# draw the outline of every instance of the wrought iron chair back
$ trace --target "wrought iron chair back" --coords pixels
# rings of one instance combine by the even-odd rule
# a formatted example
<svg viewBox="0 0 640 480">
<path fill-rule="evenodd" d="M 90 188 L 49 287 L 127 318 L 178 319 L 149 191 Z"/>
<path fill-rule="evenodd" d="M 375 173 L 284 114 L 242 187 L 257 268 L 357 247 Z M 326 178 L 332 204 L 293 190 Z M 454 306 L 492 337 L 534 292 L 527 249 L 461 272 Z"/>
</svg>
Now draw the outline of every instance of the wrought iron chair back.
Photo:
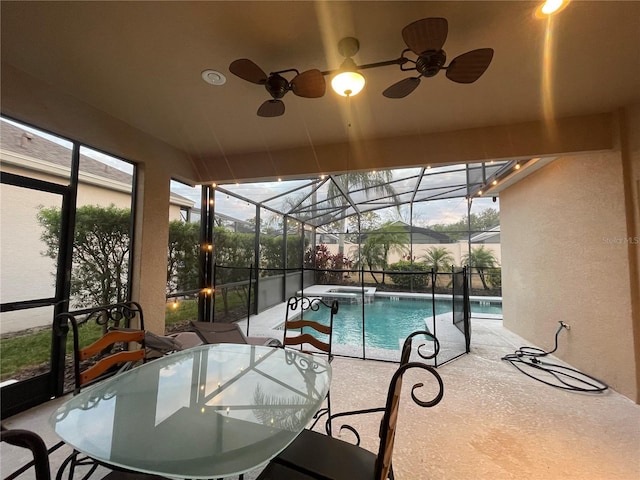
<svg viewBox="0 0 640 480">
<path fill-rule="evenodd" d="M 131 301 L 77 310 L 59 314 L 55 317 L 53 331 L 61 343 L 65 342 L 70 326 L 72 330 L 74 386 L 74 395 L 79 393 L 82 388 L 113 375 L 146 358 L 145 343 L 144 319 L 141 306 L 136 302 Z M 94 473 L 98 465 L 92 458 L 85 456 L 74 450 L 62 463 L 56 475 L 56 480 L 60 480 L 67 466 L 69 467 L 68 478 L 73 479 L 78 466 L 87 466 L 89 470 L 81 477 L 85 480 Z M 103 336 L 88 346 L 80 348 L 80 326 L 87 324 L 93 322 L 102 327 Z M 140 348 L 130 349 L 130 343 L 138 343 Z"/>
<path fill-rule="evenodd" d="M 402 368 L 411 364 L 410 360 L 413 338 L 419 335 L 423 335 L 429 338 L 433 343 L 433 353 L 429 355 L 425 354 L 421 349 L 427 345 L 424 343 L 420 344 L 417 349 L 418 356 L 426 360 L 436 358 L 439 352 L 439 340 L 428 331 L 421 330 L 410 333 L 405 340 L 401 353 L 400 368 L 394 375 L 391 382 L 384 414 L 380 427 L 380 443 L 376 466 L 376 478 L 384 480 L 389 476 L 397 422 L 399 402 L 402 388 L 403 372 L 412 367 Z M 414 397 L 414 390 L 423 384 L 415 384 L 412 390 L 412 398 L 419 405 L 426 407 L 434 406 L 441 400 L 443 393 L 443 386 L 441 378 L 437 372 L 429 367 L 429 371 L 435 376 L 439 384 L 439 394 L 429 402 L 423 402 Z M 414 366 L 425 365 L 421 363 L 415 363 Z"/>
<path fill-rule="evenodd" d="M 36 433 L 32 431 L 20 429 L 4 429 L 4 426 L 0 433 L 1 437 L 1 441 L 20 447 L 30 449 L 33 455 L 33 460 L 25 464 L 7 476 L 3 477 L 3 480 L 13 480 L 27 471 L 33 466 L 35 467 L 35 480 L 51 480 L 51 469 L 49 455 L 63 444 L 61 442 L 48 450 L 42 438 Z M 129 472 L 121 470 L 113 470 L 102 477 L 102 480 L 169 480 L 164 477 L 149 474 Z M 58 471 L 56 478 L 61 478 L 64 471 L 68 464 L 65 460 Z M 87 478 L 96 469 L 94 469 L 83 478 Z"/>
<path fill-rule="evenodd" d="M 400 366 L 409 363 L 412 350 L 413 338 L 419 335 L 427 336 L 427 340 L 431 342 L 433 346 L 433 353 L 427 355 L 422 348 L 428 346 L 424 342 L 417 347 L 417 354 L 423 359 L 428 360 L 436 358 L 440 349 L 440 345 L 438 339 L 428 331 L 424 330 L 419 330 L 413 332 L 406 337 L 401 351 Z M 374 413 L 385 412 L 386 406 L 384 407 L 377 407 L 336 413 L 329 416 L 326 422 L 325 427 L 326 432 L 330 435 L 331 427 L 331 422 L 340 417 Z M 343 425 L 340 429 L 346 429 L 352 432 L 356 438 L 356 444 L 360 445 L 360 438 L 358 433 L 354 428 L 349 425 Z"/>
<path fill-rule="evenodd" d="M 412 386 L 411 397 L 416 404 L 422 407 L 433 407 L 442 400 L 444 391 L 442 379 L 434 368 L 420 362 L 408 362 L 398 368 L 390 381 L 384 413 L 380 429 L 380 441 L 377 455 L 356 445 L 313 431 L 305 430 L 295 439 L 293 443 L 271 461 L 257 480 L 298 480 L 310 478 L 341 480 L 382 480 L 393 479 L 392 456 L 394 446 L 403 379 L 405 372 L 411 369 L 419 369 L 427 372 L 437 380 L 438 389 L 430 400 L 419 399 L 416 393 L 425 383 L 417 383 Z M 355 431 L 351 426 L 350 431 Z"/>
<path fill-rule="evenodd" d="M 309 353 L 315 353 L 312 351 L 303 349 L 305 345 L 309 345 L 321 352 L 327 353 L 330 359 L 332 355 L 332 342 L 333 324 L 334 316 L 338 311 L 339 306 L 337 300 L 332 301 L 330 305 L 321 299 L 295 296 L 288 299 L 284 328 L 283 346 L 299 346 L 300 349 Z M 308 311 L 318 312 L 321 308 L 325 308 L 329 309 L 329 316 L 327 324 L 319 321 L 305 319 L 304 316 Z M 323 334 L 327 341 L 321 340 L 316 336 L 318 333 Z"/>
<path fill-rule="evenodd" d="M 144 319 L 141 306 L 136 302 L 123 302 L 114 304 L 72 311 L 57 315 L 54 320 L 54 334 L 65 340 L 71 324 L 73 348 L 73 364 L 75 384 L 74 389 L 74 394 L 78 393 L 82 387 L 108 376 L 116 372 L 115 368 L 145 359 L 144 330 Z M 90 345 L 80 348 L 80 326 L 93 321 L 102 328 L 103 336 Z M 141 348 L 135 349 L 129 349 L 129 345 L 134 342 L 139 344 Z M 87 362 L 91 364 L 87 367 L 85 366 Z"/>
<path fill-rule="evenodd" d="M 94 364 L 86 369 L 79 372 L 79 377 L 76 375 L 76 390 L 79 390 L 81 386 L 85 385 L 99 378 L 109 371 L 115 366 L 120 366 L 131 362 L 142 361 L 145 357 L 145 351 L 142 347 L 138 349 L 129 351 L 118 351 L 100 359 Z M 144 331 L 110 331 L 100 339 L 88 346 L 78 350 L 79 361 L 88 360 L 106 350 L 119 343 L 125 343 L 136 342 L 143 346 L 145 335 Z M 78 365 L 77 361 L 74 365 Z"/>
<path fill-rule="evenodd" d="M 416 404 L 423 407 L 432 407 L 436 405 L 441 401 L 444 391 L 442 379 L 434 368 L 419 362 L 411 362 L 402 364 L 394 374 L 390 383 L 385 411 L 380 428 L 380 442 L 378 454 L 376 459 L 375 480 L 385 480 L 389 477 L 392 467 L 391 463 L 397 425 L 399 407 L 403 376 L 408 369 L 415 368 L 420 368 L 428 371 L 435 377 L 438 383 L 438 392 L 433 399 L 427 401 L 419 400 L 415 393 L 416 389 L 422 387 L 423 383 L 414 384 L 411 391 L 411 397 Z"/>
<path fill-rule="evenodd" d="M 297 347 L 302 351 L 308 353 L 327 353 L 329 363 L 332 359 L 332 343 L 334 315 L 338 313 L 339 305 L 337 300 L 333 300 L 330 304 L 318 298 L 299 297 L 293 296 L 288 299 L 285 320 L 282 348 Z M 309 428 L 313 429 L 322 416 L 327 415 L 328 420 L 325 427 L 331 436 L 331 399 L 329 390 L 327 394 L 327 407 L 319 410 L 314 417 L 314 421 Z M 328 322 L 324 323 L 318 321 L 305 319 L 304 315 L 310 312 L 317 312 L 321 309 L 329 309 L 329 315 Z M 315 348 L 317 350 L 305 349 L 307 345 Z M 318 339 L 317 334 L 322 334 L 324 340 Z"/>
<path fill-rule="evenodd" d="M 418 355 L 423 359 L 428 360 L 436 358 L 440 349 L 440 345 L 437 338 L 427 330 L 419 330 L 413 332 L 407 336 L 404 342 L 401 353 L 400 365 L 403 365 L 409 362 L 411 354 L 413 338 L 419 335 L 423 335 L 427 337 L 427 340 L 433 343 L 433 353 L 426 355 L 422 349 L 427 346 L 425 342 L 418 346 L 417 351 Z"/>
<path fill-rule="evenodd" d="M 5 480 L 12 480 L 21 475 L 33 466 L 35 469 L 35 476 L 36 480 L 51 480 L 50 467 L 47 448 L 41 437 L 35 433 L 27 430 L 17 429 L 13 429 L 7 430 L 3 429 L 0 433 L 0 441 L 16 446 L 30 450 L 34 459 L 3 478 Z"/>
</svg>

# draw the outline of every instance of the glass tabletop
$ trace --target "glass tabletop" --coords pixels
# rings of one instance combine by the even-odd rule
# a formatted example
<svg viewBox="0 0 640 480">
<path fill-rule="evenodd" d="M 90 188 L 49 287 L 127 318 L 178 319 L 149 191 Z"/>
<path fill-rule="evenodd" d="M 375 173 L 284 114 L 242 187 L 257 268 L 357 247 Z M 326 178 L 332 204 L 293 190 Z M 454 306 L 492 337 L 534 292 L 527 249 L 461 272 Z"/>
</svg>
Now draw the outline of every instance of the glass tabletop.
<svg viewBox="0 0 640 480">
<path fill-rule="evenodd" d="M 230 344 L 215 344 L 197 347 L 157 359 L 111 378 L 74 396 L 52 414 L 50 421 L 56 433 L 68 444 L 98 461 L 132 470 L 180 478 L 213 478 L 234 475 L 248 471 L 268 461 L 279 453 L 301 432 L 321 406 L 330 386 L 331 368 L 326 357 L 309 355 L 295 350 L 258 346 Z"/>
</svg>

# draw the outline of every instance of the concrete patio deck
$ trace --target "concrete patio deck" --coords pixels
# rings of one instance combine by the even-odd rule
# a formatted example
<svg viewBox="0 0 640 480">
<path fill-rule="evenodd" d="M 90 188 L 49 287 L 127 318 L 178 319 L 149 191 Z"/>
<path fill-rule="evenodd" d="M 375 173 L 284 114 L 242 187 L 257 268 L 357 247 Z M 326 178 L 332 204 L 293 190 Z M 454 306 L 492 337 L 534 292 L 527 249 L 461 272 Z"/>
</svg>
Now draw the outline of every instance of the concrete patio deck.
<svg viewBox="0 0 640 480">
<path fill-rule="evenodd" d="M 500 358 L 529 343 L 503 328 L 500 320 L 472 319 L 472 352 L 438 368 L 444 382 L 445 392 L 442 403 L 430 409 L 418 407 L 409 399 L 410 386 L 423 379 L 413 372 L 406 374 L 393 460 L 397 480 L 529 479 L 550 480 L 554 479 L 635 480 L 640 477 L 640 406 L 612 390 L 599 394 L 572 393 L 547 386 L 526 377 Z M 388 383 L 397 364 L 338 357 L 333 361 L 332 410 L 336 412 L 384 405 Z M 58 399 L 2 422 L 9 428 L 23 427 L 39 431 L 50 445 L 57 441 L 47 422 L 51 410 L 62 400 Z M 366 415 L 351 421 L 362 435 L 362 446 L 376 452 L 379 415 Z M 2 472 L 10 472 L 13 465 L 22 461 L 9 446 L 2 444 Z M 55 468 L 65 454 L 57 453 L 51 458 Z M 553 332 L 549 333 L 549 345 L 538 345 L 548 350 L 553 343 Z M 248 480 L 255 478 L 257 471 L 244 476 Z M 430 379 L 424 379 L 428 390 Z"/>
</svg>

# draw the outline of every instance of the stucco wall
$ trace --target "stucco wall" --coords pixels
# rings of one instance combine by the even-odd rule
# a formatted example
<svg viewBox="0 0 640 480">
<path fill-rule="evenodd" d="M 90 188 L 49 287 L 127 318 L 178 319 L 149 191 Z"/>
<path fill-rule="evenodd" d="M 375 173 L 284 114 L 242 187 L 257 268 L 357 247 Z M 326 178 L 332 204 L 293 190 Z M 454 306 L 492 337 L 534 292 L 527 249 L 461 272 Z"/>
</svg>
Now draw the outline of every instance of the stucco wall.
<svg viewBox="0 0 640 480">
<path fill-rule="evenodd" d="M 139 167 L 137 178 L 137 187 L 139 194 L 136 198 L 136 208 L 134 254 L 132 282 L 132 298 L 139 301 L 143 308 L 145 316 L 145 328 L 157 334 L 163 334 L 165 327 L 166 293 L 167 256 L 169 236 L 166 205 L 168 205 L 170 196 L 170 178 L 166 172 L 159 169 L 149 168 L 146 164 Z"/>
<path fill-rule="evenodd" d="M 430 248 L 446 248 L 452 256 L 454 265 L 460 266 L 465 255 L 468 255 L 469 251 L 468 242 L 461 241 L 461 242 L 446 244 L 413 244 L 413 256 L 416 261 L 422 261 L 427 252 Z M 499 266 L 501 263 L 501 248 L 500 244 L 472 244 L 472 248 L 477 248 L 481 246 L 486 250 L 490 251 L 494 254 Z M 358 259 L 358 249 L 357 245 L 351 244 L 345 244 L 345 250 L 347 257 L 353 260 Z M 403 255 L 395 251 L 389 253 L 388 263 L 393 264 L 403 259 Z M 338 244 L 328 244 L 327 247 L 332 254 L 338 253 L 339 249 Z M 408 245 L 405 256 L 409 254 Z"/>
<path fill-rule="evenodd" d="M 628 154 L 623 156 L 623 167 L 625 174 L 625 187 L 627 194 L 627 220 L 630 236 L 640 238 L 640 104 L 626 109 L 623 113 L 621 143 L 622 151 Z M 636 386 L 638 394 L 638 403 L 640 403 L 640 245 L 630 243 L 628 247 L 630 258 L 630 275 L 635 351 L 636 377 Z"/>
<path fill-rule="evenodd" d="M 10 302 L 55 296 L 54 277 L 57 262 L 41 254 L 47 248 L 40 238 L 43 229 L 35 219 L 40 207 L 60 207 L 63 198 L 59 195 L 31 190 L 27 199 L 24 195 L 24 189 L 9 185 L 0 185 L 0 202 L 2 206 L 2 219 L 0 224 L 0 296 L 3 302 Z M 6 331 L 7 318 L 15 316 L 16 312 L 2 313 L 0 325 L 2 332 Z M 51 322 L 50 316 L 46 321 Z"/>
<path fill-rule="evenodd" d="M 564 156 L 501 193 L 501 215 L 504 325 L 544 349 L 553 349 L 553 336 L 561 319 L 573 327 L 561 333 L 556 355 L 582 371 L 603 380 L 620 393 L 638 401 L 637 376 L 634 339 L 637 335 L 633 319 L 634 311 L 633 271 L 637 276 L 637 266 L 630 265 L 630 251 L 640 248 L 638 237 L 629 237 L 627 209 L 628 205 L 623 174 L 623 156 L 617 152 Z M 637 176 L 638 154 L 635 158 Z"/>
<path fill-rule="evenodd" d="M 4 185 L 0 189 L 0 202 L 2 206 L 0 272 L 0 298 L 5 302 L 51 297 L 56 293 L 54 288 L 56 265 L 55 261 L 41 254 L 46 250 L 46 245 L 40 239 L 42 228 L 36 220 L 39 207 L 61 207 L 61 196 L 42 192 Z M 119 208 L 131 208 L 131 193 L 101 187 L 84 182 L 82 178 L 78 189 L 77 206 L 90 205 L 108 206 L 112 204 Z M 48 309 L 30 309 L 3 313 L 0 319 L 0 332 L 5 333 L 50 324 L 52 312 Z M 1 171 L 52 182 L 60 182 L 59 178 L 47 173 L 28 170 L 3 162 Z M 180 207 L 174 204 L 170 204 L 168 221 L 180 219 Z M 154 213 L 167 225 L 167 210 L 154 208 Z M 163 195 L 162 201 L 167 204 Z M 162 332 L 162 327 L 156 328 Z"/>
</svg>

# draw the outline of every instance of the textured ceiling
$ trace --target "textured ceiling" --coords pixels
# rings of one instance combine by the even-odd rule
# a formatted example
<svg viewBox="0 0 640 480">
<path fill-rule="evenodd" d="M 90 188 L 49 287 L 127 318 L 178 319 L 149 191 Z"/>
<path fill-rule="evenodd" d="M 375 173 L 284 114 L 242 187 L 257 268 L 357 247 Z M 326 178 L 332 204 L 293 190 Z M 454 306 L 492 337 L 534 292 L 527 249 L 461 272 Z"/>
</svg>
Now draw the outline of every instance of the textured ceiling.
<svg viewBox="0 0 640 480">
<path fill-rule="evenodd" d="M 640 2 L 587 2 L 574 1 L 552 21 L 535 19 L 536 2 L 516 1 L 480 2 L 111 2 L 1 2 L 1 60 L 189 154 L 193 159 L 216 159 L 251 152 L 270 152 L 297 147 L 313 148 L 354 138 L 374 139 L 406 135 L 418 137 L 432 133 L 610 111 L 640 100 Z M 491 66 L 477 82 L 467 85 L 450 82 L 441 71 L 435 78 L 423 78 L 420 86 L 405 99 L 387 99 L 380 94 L 386 87 L 410 75 L 393 66 L 363 71 L 368 81 L 363 93 L 348 100 L 329 91 L 320 99 L 299 98 L 290 92 L 284 97 L 287 112 L 280 118 L 258 118 L 256 110 L 269 96 L 263 87 L 231 75 L 228 65 L 237 58 L 249 58 L 267 72 L 291 68 L 328 70 L 338 68 L 342 59 L 337 50 L 338 40 L 350 35 L 360 40 L 360 50 L 354 58 L 358 65 L 397 58 L 405 47 L 401 33 L 403 26 L 423 17 L 447 17 L 450 27 L 444 47 L 449 59 L 475 48 L 490 47 L 496 51 Z M 200 77 L 204 69 L 217 69 L 227 75 L 227 83 L 219 87 L 208 85 Z"/>
</svg>

